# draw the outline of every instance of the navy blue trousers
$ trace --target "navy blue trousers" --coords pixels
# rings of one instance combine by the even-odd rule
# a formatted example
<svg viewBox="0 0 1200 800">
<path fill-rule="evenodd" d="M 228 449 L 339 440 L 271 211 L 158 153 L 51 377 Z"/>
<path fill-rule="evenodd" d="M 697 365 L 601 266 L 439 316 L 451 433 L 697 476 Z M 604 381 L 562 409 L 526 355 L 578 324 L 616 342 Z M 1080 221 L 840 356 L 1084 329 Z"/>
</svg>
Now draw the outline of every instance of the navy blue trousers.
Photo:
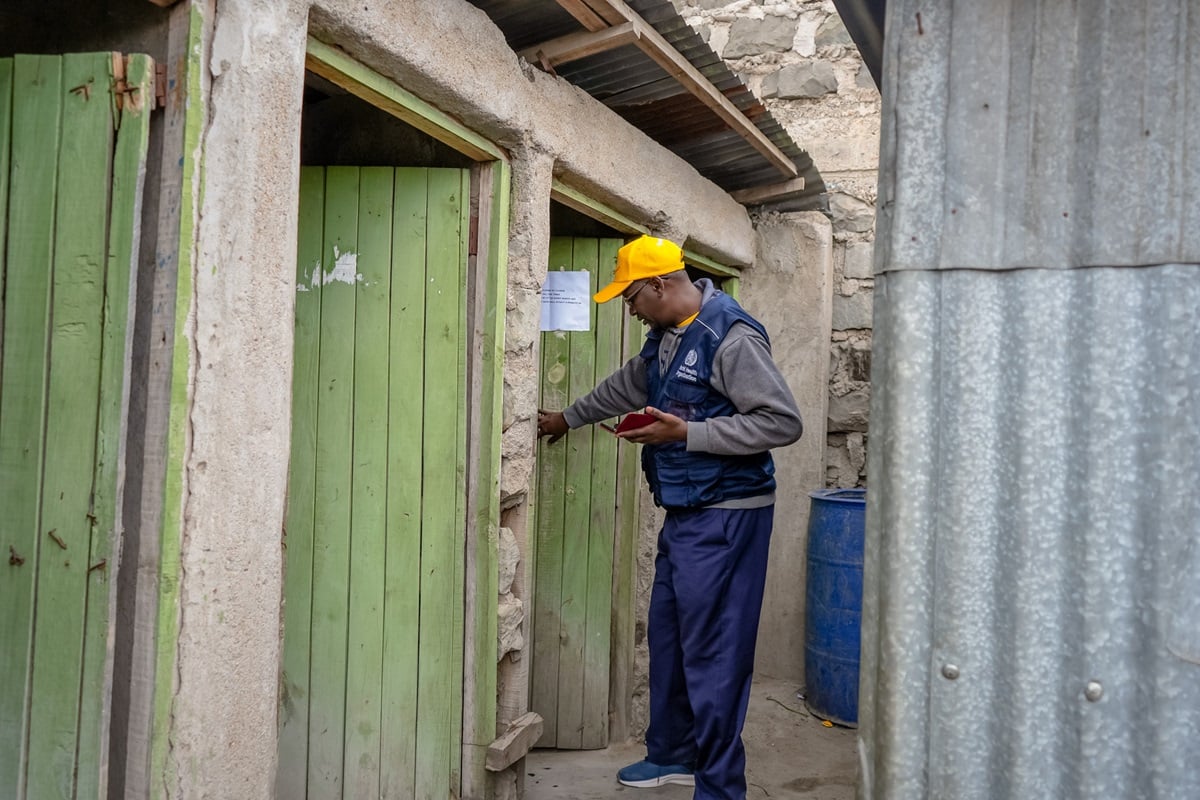
<svg viewBox="0 0 1200 800">
<path fill-rule="evenodd" d="M 743 800 L 746 794 L 745 755 L 741 735 L 748 703 L 773 517 L 773 505 L 756 509 L 712 509 L 668 513 L 659 537 L 656 570 L 648 616 L 650 720 L 646 738 L 648 760 L 659 765 L 682 764 L 694 767 L 696 800 Z"/>
</svg>

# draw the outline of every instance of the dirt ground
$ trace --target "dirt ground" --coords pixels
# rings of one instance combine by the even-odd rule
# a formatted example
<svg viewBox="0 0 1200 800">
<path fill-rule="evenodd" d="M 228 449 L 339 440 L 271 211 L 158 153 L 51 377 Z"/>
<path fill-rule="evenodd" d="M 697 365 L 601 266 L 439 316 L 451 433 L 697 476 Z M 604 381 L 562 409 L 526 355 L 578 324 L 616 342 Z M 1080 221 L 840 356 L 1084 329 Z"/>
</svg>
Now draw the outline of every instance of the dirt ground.
<svg viewBox="0 0 1200 800">
<path fill-rule="evenodd" d="M 755 677 L 743 738 L 747 751 L 748 800 L 791 798 L 807 800 L 854 800 L 856 772 L 856 730 L 826 726 L 810 715 L 796 695 L 798 687 L 789 682 Z M 637 789 L 620 786 L 615 779 L 617 769 L 644 757 L 644 748 L 639 742 L 612 746 L 602 751 L 535 750 L 526 758 L 524 797 L 528 800 L 596 800 L 619 797 L 629 800 L 691 800 L 692 788 L 672 785 L 651 789 Z"/>
</svg>

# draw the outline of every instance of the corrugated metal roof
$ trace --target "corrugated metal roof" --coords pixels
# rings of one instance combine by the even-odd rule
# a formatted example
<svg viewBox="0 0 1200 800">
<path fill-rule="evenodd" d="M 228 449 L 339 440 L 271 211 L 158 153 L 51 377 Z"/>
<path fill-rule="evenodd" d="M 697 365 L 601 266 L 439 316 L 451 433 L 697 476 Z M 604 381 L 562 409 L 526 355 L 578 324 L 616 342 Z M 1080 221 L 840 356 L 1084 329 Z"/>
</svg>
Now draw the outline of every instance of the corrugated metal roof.
<svg viewBox="0 0 1200 800">
<path fill-rule="evenodd" d="M 750 144 L 636 46 L 628 45 L 554 67 L 556 74 L 588 92 L 647 135 L 690 163 L 699 173 L 728 191 L 780 183 L 787 178 Z M 628 5 L 648 22 L 763 132 L 796 166 L 805 183 L 805 197 L 814 208 L 825 190 L 822 178 L 807 153 L 800 148 L 766 108 L 687 23 L 678 14 L 669 0 L 627 0 Z M 553 0 L 468 0 L 494 20 L 514 50 L 520 50 L 584 28 Z"/>
</svg>

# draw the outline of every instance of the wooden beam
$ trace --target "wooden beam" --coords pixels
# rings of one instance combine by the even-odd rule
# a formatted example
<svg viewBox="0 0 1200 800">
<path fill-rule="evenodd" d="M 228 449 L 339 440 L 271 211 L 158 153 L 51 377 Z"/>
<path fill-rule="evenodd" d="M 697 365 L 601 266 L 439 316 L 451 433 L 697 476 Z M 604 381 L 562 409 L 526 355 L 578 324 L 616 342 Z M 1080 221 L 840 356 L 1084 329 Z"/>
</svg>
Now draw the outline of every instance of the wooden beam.
<svg viewBox="0 0 1200 800">
<path fill-rule="evenodd" d="M 735 131 L 745 139 L 782 173 L 790 178 L 798 177 L 798 170 L 789 158 L 695 67 L 659 33 L 622 0 L 587 0 L 588 6 L 603 18 L 620 19 L 633 24 L 637 37 L 635 41 L 639 48 L 685 88 L 711 109 Z M 574 0 L 556 0 L 565 8 Z"/>
<path fill-rule="evenodd" d="M 551 199 L 625 234 L 651 234 L 650 229 L 632 218 L 570 186 L 555 178 L 552 183 Z M 686 263 L 696 266 L 707 272 L 724 278 L 735 277 L 741 274 L 741 269 L 719 263 L 688 249 L 684 249 L 684 259 Z"/>
<path fill-rule="evenodd" d="M 620 25 L 594 32 L 583 32 L 565 35 L 522 50 L 517 54 L 530 63 L 554 66 L 576 60 L 634 42 L 638 36 L 633 23 L 624 23 Z"/>
<path fill-rule="evenodd" d="M 589 31 L 596 32 L 608 27 L 610 23 L 598 14 L 583 0 L 557 0 L 558 4 L 569 13 Z"/>
<path fill-rule="evenodd" d="M 736 201 L 744 205 L 751 205 L 763 203 L 772 200 L 779 200 L 795 196 L 803 193 L 805 189 L 805 181 L 803 177 L 799 177 L 790 180 L 766 186 L 754 187 L 731 192 L 730 196 Z"/>
<path fill-rule="evenodd" d="M 487 771 L 498 772 L 504 770 L 526 755 L 541 735 L 544 723 L 542 717 L 534 712 L 529 712 L 515 719 L 503 734 L 488 746 L 486 761 Z"/>
<path fill-rule="evenodd" d="M 310 36 L 307 42 L 305 67 L 310 71 L 411 125 L 477 161 L 503 160 L 507 157 L 498 147 L 472 131 L 452 117 L 397 85 L 341 51 Z"/>
</svg>

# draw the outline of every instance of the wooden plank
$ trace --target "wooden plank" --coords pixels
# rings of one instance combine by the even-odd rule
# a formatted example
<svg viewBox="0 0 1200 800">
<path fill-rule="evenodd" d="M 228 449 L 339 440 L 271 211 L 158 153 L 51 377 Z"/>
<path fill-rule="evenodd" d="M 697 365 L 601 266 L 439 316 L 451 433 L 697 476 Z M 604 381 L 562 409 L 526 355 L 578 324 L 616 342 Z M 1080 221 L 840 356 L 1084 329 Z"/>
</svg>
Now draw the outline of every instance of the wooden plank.
<svg viewBox="0 0 1200 800">
<path fill-rule="evenodd" d="M 316 472 L 317 415 L 319 392 L 319 357 L 325 191 L 325 170 L 321 167 L 302 167 L 300 176 L 292 401 L 292 424 L 287 511 L 284 536 L 286 565 L 284 585 L 284 648 L 279 702 L 279 764 L 276 782 L 276 796 L 302 798 L 306 795 L 309 708 L 313 549 Z"/>
<path fill-rule="evenodd" d="M 584 721 L 583 689 L 588 577 L 588 534 L 591 518 L 592 459 L 594 426 L 586 426 L 572 432 L 567 442 L 566 473 L 563 528 L 562 594 L 560 604 L 558 705 L 558 748 L 581 748 Z M 594 387 L 595 371 L 595 335 L 596 303 L 589 305 L 590 322 L 588 331 L 570 333 L 570 372 L 568 396 L 574 398 L 584 395 Z M 598 281 L 598 243 L 596 239 L 578 238 L 573 241 L 572 265 L 574 270 L 589 270 L 594 288 Z"/>
<path fill-rule="evenodd" d="M 587 4 L 586 0 L 556 0 L 561 7 L 569 13 L 582 25 L 589 31 L 599 31 L 610 23 L 602 17 Z"/>
<path fill-rule="evenodd" d="M 612 581 L 613 615 L 610 660 L 610 741 L 623 741 L 631 734 L 632 694 L 635 653 L 637 557 L 640 525 L 639 507 L 640 461 L 640 446 L 618 446 L 617 481 L 617 497 Z M 623 360 L 631 357 L 641 349 L 644 335 L 641 323 L 626 314 L 623 318 Z"/>
<path fill-rule="evenodd" d="M 430 169 L 429 174 L 428 236 L 426 250 L 426 315 L 424 368 L 426 373 L 424 400 L 426 409 L 422 446 L 424 503 L 422 507 L 420 628 L 418 652 L 418 670 L 416 788 L 418 797 L 447 795 L 454 727 L 462 721 L 447 719 L 455 700 L 451 695 L 457 683 L 452 672 L 461 670 L 461 663 L 453 663 L 456 645 L 453 640 L 462 607 L 461 593 L 454 584 L 460 551 L 457 529 L 460 465 L 458 456 L 460 431 L 458 415 L 462 377 L 457 374 L 461 347 L 459 322 L 461 313 L 459 247 L 462 194 L 460 173 L 456 170 Z"/>
<path fill-rule="evenodd" d="M 740 269 L 727 266 L 700 255 L 690 250 L 685 249 L 683 253 L 685 262 L 702 270 L 713 276 L 720 277 L 737 278 L 741 273 Z"/>
<path fill-rule="evenodd" d="M 345 791 L 349 797 L 379 797 L 381 704 L 383 657 L 383 612 L 386 540 L 387 420 L 389 373 L 389 312 L 390 300 L 393 169 L 385 167 L 362 168 L 358 222 L 358 272 L 363 277 L 358 285 L 355 317 L 353 459 L 349 619 L 346 698 Z"/>
<path fill-rule="evenodd" d="M 762 203 L 769 200 L 779 200 L 800 195 L 805 191 L 805 180 L 802 176 L 767 186 L 759 186 L 730 192 L 730 196 L 736 201 L 744 205 L 753 205 Z"/>
<path fill-rule="evenodd" d="M 189 317 L 192 309 L 198 199 L 201 192 L 201 139 L 207 112 L 202 85 L 204 49 L 201 43 L 209 22 L 202 4 L 190 3 L 172 11 L 169 34 L 171 54 L 178 54 L 177 66 L 181 68 L 173 99 L 183 104 L 183 139 L 179 162 L 182 177 L 179 197 L 177 253 L 170 387 L 170 398 L 163 474 L 162 503 L 154 649 L 153 714 L 150 738 L 150 763 L 144 774 L 152 800 L 166 797 L 170 783 L 167 756 L 170 746 L 171 711 L 176 689 L 181 566 L 185 462 L 189 452 L 190 391 L 192 362 Z M 164 146 L 164 159 L 175 145 Z"/>
<path fill-rule="evenodd" d="M 525 48 L 518 52 L 519 56 L 531 63 L 546 66 L 552 66 L 567 63 L 632 43 L 637 37 L 637 33 L 632 23 L 627 22 L 613 27 L 607 27 L 600 30 L 572 33 Z"/>
<path fill-rule="evenodd" d="M 587 547 L 587 587 L 583 682 L 583 724 L 581 746 L 586 749 L 600 749 L 608 746 L 610 638 L 613 615 L 612 592 L 613 560 L 617 497 L 617 454 L 619 439 L 595 430 L 592 457 L 591 511 Z M 600 381 L 621 366 L 622 321 L 628 316 L 623 303 L 610 302 L 596 307 L 594 383 Z M 616 263 L 617 252 L 624 242 L 619 239 L 599 239 L 597 267 L 593 272 L 593 292 L 608 282 L 609 266 Z"/>
<path fill-rule="evenodd" d="M 552 199 L 617 230 L 631 234 L 651 235 L 650 229 L 643 224 L 609 206 L 554 178 L 551 194 Z M 720 263 L 689 249 L 684 248 L 683 252 L 685 262 L 698 267 L 708 273 L 720 276 L 740 276 L 740 270 Z"/>
<path fill-rule="evenodd" d="M 113 121 L 106 91 L 111 63 L 109 53 L 62 56 L 63 131 L 60 143 L 54 247 L 49 383 L 47 388 L 46 449 L 43 471 L 41 522 L 41 555 L 38 566 L 30 696 L 29 759 L 26 790 L 30 797 L 71 797 L 79 741 L 100 731 L 79 731 L 79 687 L 81 681 L 88 561 L 91 546 L 92 482 L 95 454 L 108 200 L 111 169 Z M 67 90 L 85 84 L 93 87 L 92 92 Z"/>
<path fill-rule="evenodd" d="M 6 240 L 5 233 L 7 227 L 11 136 L 13 63 L 12 58 L 0 58 L 0 288 L 4 285 L 5 276 L 6 253 L 3 244 Z M 0 372 L 3 366 L 4 318 L 4 303 L 0 298 Z M 0 384 L 0 407 L 2 407 L 3 388 Z"/>
<path fill-rule="evenodd" d="M 0 796 L 23 798 L 28 753 L 29 691 L 35 578 L 39 567 L 41 478 L 43 463 L 46 376 L 48 371 L 48 336 L 58 154 L 61 126 L 61 61 L 56 58 L 17 55 L 12 61 L 11 175 L 6 177 L 9 183 L 9 201 L 3 371 L 0 375 L 0 493 L 0 546 L 8 560 L 8 573 L 0 585 L 0 663 L 5 689 L 0 695 Z"/>
<path fill-rule="evenodd" d="M 357 236 L 359 169 L 352 167 L 329 167 L 326 172 L 326 192 L 322 270 L 321 313 L 314 533 L 310 705 L 308 763 L 308 799 L 339 798 L 343 795 L 343 746 L 344 742 L 351 507 L 355 301 L 358 242 Z"/>
<path fill-rule="evenodd" d="M 425 169 L 405 168 L 395 170 L 393 220 L 393 262 L 389 353 L 395 368 L 389 374 L 388 426 L 387 535 L 385 564 L 383 709 L 381 735 L 381 796 L 406 798 L 414 796 L 416 765 L 417 663 L 420 602 L 420 556 L 422 501 L 421 433 L 424 415 L 425 261 L 427 202 L 427 178 Z"/>
<path fill-rule="evenodd" d="M 461 168 L 458 172 L 457 267 L 456 295 L 457 311 L 457 350 L 456 457 L 456 484 L 453 553 L 453 576 L 454 610 L 450 675 L 452 682 L 450 695 L 449 796 L 461 796 L 463 751 L 463 692 L 464 684 L 465 588 L 467 504 L 467 367 L 469 340 L 467 333 L 467 273 L 470 229 L 470 171 Z"/>
<path fill-rule="evenodd" d="M 135 296 L 151 106 L 153 95 L 154 61 L 145 55 L 130 55 L 126 71 L 126 85 L 137 90 L 128 94 L 122 110 L 113 162 L 103 326 L 99 406 L 90 557 L 88 561 L 83 677 L 80 689 L 81 704 L 76 796 L 83 798 L 102 796 L 107 788 L 112 661 L 109 656 L 113 641 L 109 632 L 116 601 L 116 568 L 113 545 L 123 529 L 124 463 Z"/>
<path fill-rule="evenodd" d="M 534 712 L 528 712 L 513 721 L 507 728 L 504 733 L 488 746 L 487 751 L 486 766 L 489 771 L 497 772 L 507 768 L 526 755 L 541 735 L 544 726 L 542 718 Z"/>
<path fill-rule="evenodd" d="M 543 440 L 538 444 L 537 469 L 536 569 L 532 632 L 533 640 L 533 672 L 530 707 L 548 721 L 538 747 L 557 747 L 557 740 L 560 612 L 563 562 L 563 534 L 566 455 L 573 432 L 552 445 Z M 570 347 L 566 332 L 546 332 L 541 337 L 542 370 L 540 407 L 551 410 L 563 409 L 569 401 Z M 571 238 L 552 236 L 549 248 L 549 270 L 572 269 Z"/>
<path fill-rule="evenodd" d="M 391 81 L 337 49 L 310 36 L 307 41 L 306 68 L 343 88 L 372 105 L 400 119 L 444 143 L 476 160 L 485 161 L 506 158 L 505 153 L 495 145 L 459 123 L 449 115 L 401 88 Z"/>
<path fill-rule="evenodd" d="M 589 217 L 597 220 L 617 230 L 630 234 L 650 234 L 649 228 L 643 224 L 607 205 L 591 198 L 584 193 L 554 178 L 552 183 L 551 198 Z"/>
<path fill-rule="evenodd" d="M 477 257 L 472 282 L 474 288 L 472 353 L 476 356 L 471 371 L 471 405 L 469 443 L 475 448 L 471 460 L 473 506 L 469 506 L 465 592 L 467 625 L 463 672 L 467 680 L 464 693 L 462 798 L 484 796 L 488 787 L 485 744 L 498 726 L 497 669 L 497 543 L 499 523 L 499 489 L 503 411 L 504 293 L 507 283 L 508 194 L 511 168 L 504 161 L 479 165 L 479 225 L 476 244 Z M 527 708 L 527 693 L 523 680 L 519 686 L 505 686 L 506 693 L 520 692 L 520 708 Z"/>
<path fill-rule="evenodd" d="M 189 113 L 186 84 L 189 7 L 182 5 L 170 10 L 164 45 L 165 80 L 172 89 L 152 126 L 161 138 L 144 182 L 144 204 L 155 219 L 152 240 L 140 258 L 144 284 L 138 286 L 139 302 L 149 309 L 147 325 L 135 344 L 135 367 L 142 377 L 131 385 L 131 418 L 139 421 L 140 436 L 131 438 L 129 484 L 138 499 L 124 525 L 116 611 L 124 623 L 116 629 L 114 683 L 111 726 L 112 734 L 109 797 L 151 797 L 150 762 L 155 715 L 155 676 L 158 654 L 155 644 L 159 615 L 161 536 L 164 510 L 164 473 L 166 468 L 175 340 L 177 275 L 180 258 L 181 201 L 184 166 L 192 160 L 184 154 L 185 122 Z"/>
</svg>

